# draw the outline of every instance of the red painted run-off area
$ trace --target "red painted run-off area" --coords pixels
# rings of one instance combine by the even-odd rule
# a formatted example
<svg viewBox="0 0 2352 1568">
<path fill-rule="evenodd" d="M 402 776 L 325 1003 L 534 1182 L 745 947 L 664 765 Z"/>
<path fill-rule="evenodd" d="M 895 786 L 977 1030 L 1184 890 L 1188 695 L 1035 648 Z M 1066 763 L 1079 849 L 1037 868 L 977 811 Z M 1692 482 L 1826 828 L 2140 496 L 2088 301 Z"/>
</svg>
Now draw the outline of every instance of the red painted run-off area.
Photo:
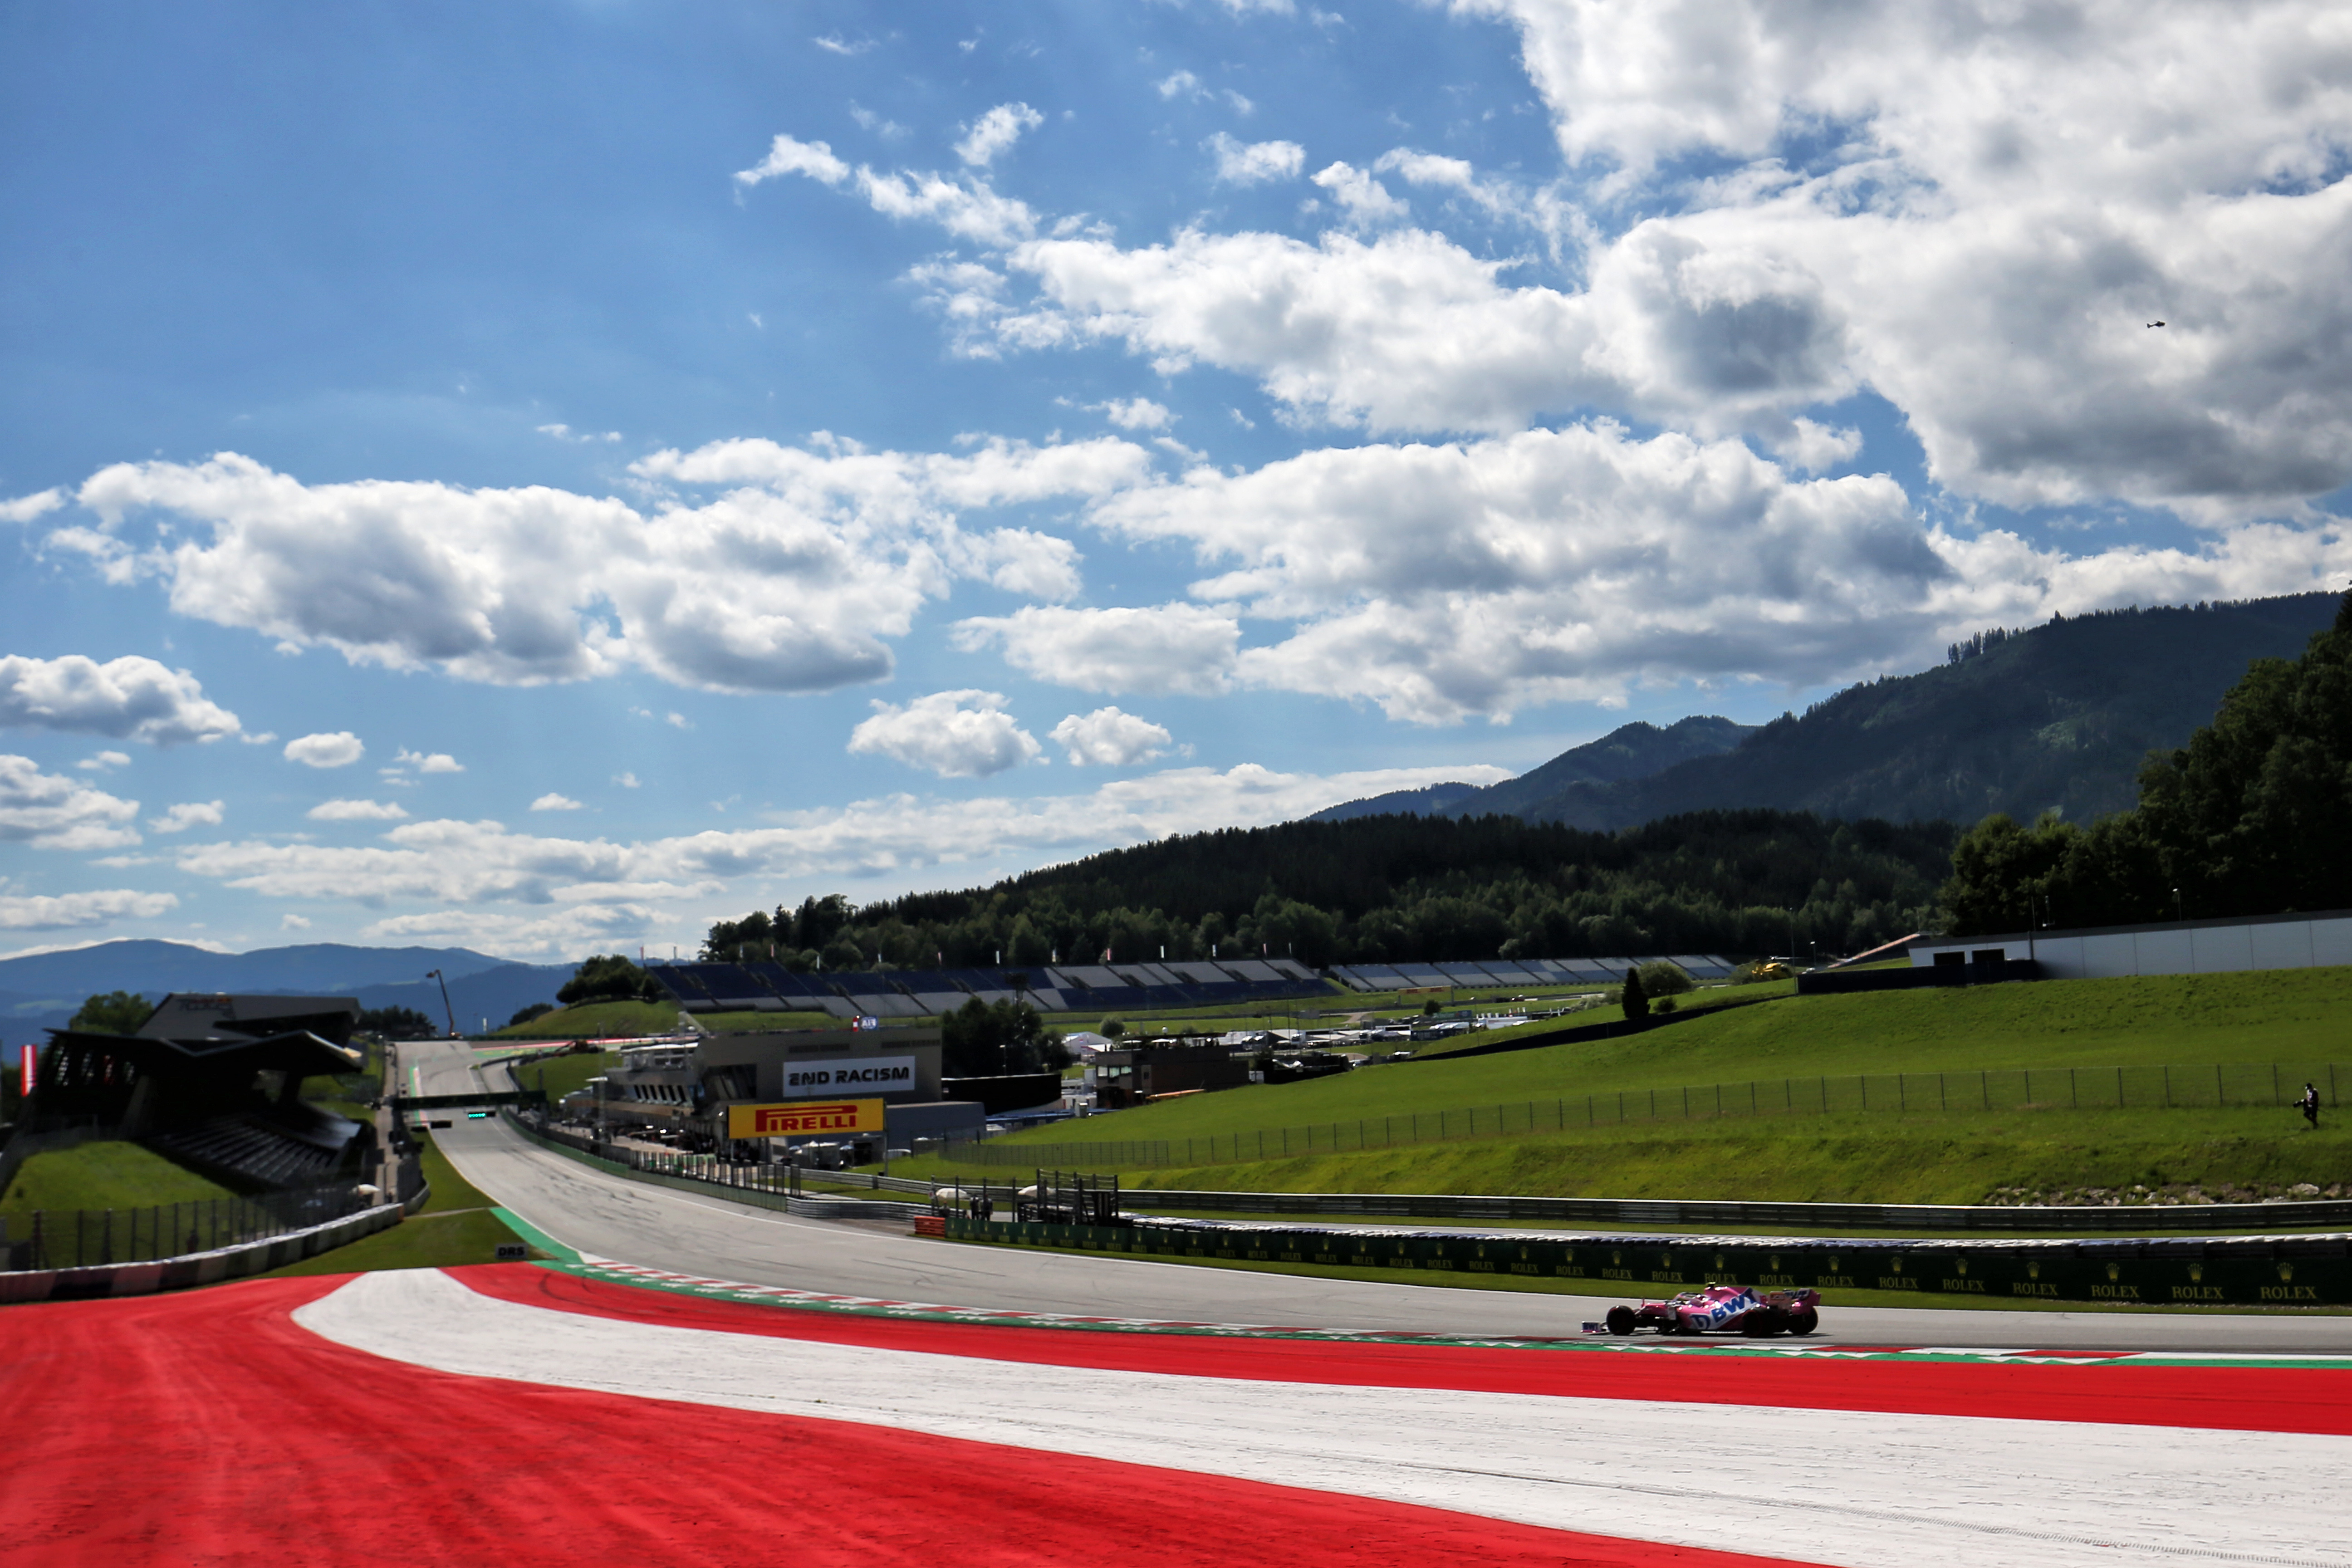
<svg viewBox="0 0 2352 1568">
<path fill-rule="evenodd" d="M 707 1299 L 590 1279 L 530 1265 L 452 1270 L 476 1291 L 513 1301 L 631 1321 L 1031 1363 L 1254 1380 L 1766 1406 L 2338 1435 L 2352 1434 L 2352 1371 L 2171 1366 L 2055 1360 L 2028 1364 L 1645 1351 L 1494 1349 L 1027 1328 L 898 1320 Z"/>
<path fill-rule="evenodd" d="M 1448 1567 L 1767 1568 L 1766 1559 L 1600 1538 L 1360 1498 L 828 1422 L 436 1373 L 333 1345 L 296 1326 L 289 1312 L 343 1282 L 325 1278 L 257 1280 L 179 1295 L 18 1307 L 6 1313 L 12 1352 L 0 1373 L 7 1562 L 13 1565 L 476 1563 L 514 1568 L 572 1564 L 1118 1564 L 1144 1568 L 1226 1568 L 1273 1562 L 1317 1568 L 1441 1563 Z M 706 1317 L 703 1302 L 603 1286 L 565 1304 L 664 1321 Z M 527 1266 L 453 1271 L 478 1289 L 557 1305 Z M 1074 1337 L 1117 1363 L 1118 1341 L 1100 1335 Z M 824 1330 L 840 1323 L 816 1313 L 768 1313 Z M 1024 1331 L 974 1331 L 999 1352 Z"/>
</svg>

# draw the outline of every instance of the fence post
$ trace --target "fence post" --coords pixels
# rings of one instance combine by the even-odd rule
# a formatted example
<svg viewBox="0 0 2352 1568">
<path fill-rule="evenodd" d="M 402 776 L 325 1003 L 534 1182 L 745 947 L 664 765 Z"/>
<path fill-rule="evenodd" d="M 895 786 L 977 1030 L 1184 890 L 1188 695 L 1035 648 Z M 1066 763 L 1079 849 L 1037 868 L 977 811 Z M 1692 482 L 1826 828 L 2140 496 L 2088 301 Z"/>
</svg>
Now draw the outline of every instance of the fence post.
<svg viewBox="0 0 2352 1568">
<path fill-rule="evenodd" d="M 1898 1070 L 1898 1113 L 1907 1113 L 1907 1090 L 1905 1074 Z"/>
<path fill-rule="evenodd" d="M 1982 1106 L 1985 1110 L 1990 1111 L 1989 1081 L 1989 1074 L 1980 1068 L 1980 1092 L 1982 1099 Z"/>
<path fill-rule="evenodd" d="M 2216 1063 L 2215 1068 L 2217 1089 L 2217 1106 L 2226 1105 L 2226 1092 L 2222 1074 L 2222 1067 Z"/>
<path fill-rule="evenodd" d="M 2118 1096 L 2117 1108 L 2121 1109 L 2125 1108 L 2125 1099 L 2126 1095 L 2124 1071 L 2123 1068 L 2119 1066 L 2116 1070 Z"/>
<path fill-rule="evenodd" d="M 1939 1070 L 1938 1076 L 1938 1111 L 1947 1110 L 1948 1107 L 1946 1088 L 1946 1075 Z"/>
<path fill-rule="evenodd" d="M 2079 1109 L 2079 1089 L 2077 1069 L 2070 1067 L 2069 1070 L 2070 1085 L 2070 1109 Z"/>
</svg>

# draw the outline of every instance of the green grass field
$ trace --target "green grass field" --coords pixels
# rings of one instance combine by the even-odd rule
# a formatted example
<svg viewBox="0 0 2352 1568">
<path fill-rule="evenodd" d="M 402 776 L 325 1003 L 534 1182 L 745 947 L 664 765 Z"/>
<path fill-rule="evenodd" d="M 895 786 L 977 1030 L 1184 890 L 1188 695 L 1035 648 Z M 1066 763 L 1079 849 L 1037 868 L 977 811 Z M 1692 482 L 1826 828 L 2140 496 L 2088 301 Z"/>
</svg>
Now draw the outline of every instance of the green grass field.
<svg viewBox="0 0 2352 1568">
<path fill-rule="evenodd" d="M 170 1204 L 236 1199 L 238 1194 L 130 1142 L 101 1141 L 28 1156 L 0 1197 L 0 1213 L 15 1215 L 44 1211 L 131 1209 Z"/>
<path fill-rule="evenodd" d="M 617 1052 L 568 1053 L 514 1063 L 511 1068 L 517 1083 L 524 1089 L 544 1089 L 551 1105 L 560 1103 L 563 1096 L 585 1087 L 589 1079 L 603 1075 L 620 1065 Z"/>
<path fill-rule="evenodd" d="M 488 1037 L 525 1039 L 617 1037 L 677 1033 L 679 1010 L 674 1004 L 616 1001 L 587 1004 L 549 1013 L 524 1024 L 496 1030 Z"/>
<path fill-rule="evenodd" d="M 345 1246 L 271 1271 L 270 1277 L 334 1275 L 394 1268 L 440 1268 L 495 1262 L 498 1246 L 523 1239 L 486 1207 L 438 1213 L 428 1211 Z M 533 1248 L 533 1258 L 546 1256 Z"/>
<path fill-rule="evenodd" d="M 2167 1066 L 2179 1065 L 2187 1089 L 2218 1063 L 2249 1069 L 2268 1100 L 2265 1064 L 2352 1060 L 2352 969 L 2021 984 L 1779 1000 L 1635 1036 L 1474 1058 L 1384 1066 L 1298 1084 L 1237 1089 L 1039 1130 L 1000 1142 L 1004 1157 L 1083 1141 L 1225 1140 L 1293 1129 L 1297 1157 L 1217 1163 L 1175 1155 L 1192 1169 L 1129 1164 L 1128 1179 L 1154 1185 L 1244 1190 L 1408 1191 L 1976 1203 L 2002 1187 L 2063 1193 L 2141 1184 L 2266 1191 L 2307 1181 L 2324 1188 L 2352 1176 L 2352 1152 L 2332 1110 L 2314 1135 L 2291 1112 L 2266 1105 L 2222 1109 L 2095 1109 L 2108 1076 L 2091 1072 L 2088 1100 L 2065 1069 L 2131 1068 L 2137 1094 Z M 1675 1108 L 1692 1087 L 1696 1116 L 1539 1131 L 1487 1115 L 1487 1136 L 1469 1136 L 1458 1111 L 1481 1107 L 1602 1103 L 1655 1093 Z M 1879 1110 L 1709 1119 L 1712 1085 L 1736 1106 L 1754 1081 L 1760 1104 L 1811 1079 L 1864 1073 L 1878 1075 Z M 2044 1079 L 2031 1109 L 1922 1110 L 1954 1098 L 1937 1075 L 2030 1068 Z M 1379 1142 L 1384 1121 L 1453 1110 L 1448 1138 L 1359 1152 L 1307 1152 L 1306 1127 Z M 906 1173 L 949 1173 L 926 1160 Z M 1898 1089 L 1894 1074 L 1931 1075 Z"/>
</svg>

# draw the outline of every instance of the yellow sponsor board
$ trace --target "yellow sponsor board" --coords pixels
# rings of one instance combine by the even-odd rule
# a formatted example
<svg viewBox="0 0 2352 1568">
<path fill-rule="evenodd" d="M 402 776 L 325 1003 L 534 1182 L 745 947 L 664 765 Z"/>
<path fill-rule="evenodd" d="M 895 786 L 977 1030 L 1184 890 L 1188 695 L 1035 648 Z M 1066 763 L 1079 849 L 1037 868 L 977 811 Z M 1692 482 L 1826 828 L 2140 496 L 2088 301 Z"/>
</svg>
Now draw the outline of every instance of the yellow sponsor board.
<svg viewBox="0 0 2352 1568">
<path fill-rule="evenodd" d="M 736 1139 L 814 1136 L 850 1133 L 878 1132 L 884 1131 L 884 1101 L 878 1099 L 730 1105 L 729 1110 L 729 1137 Z"/>
</svg>

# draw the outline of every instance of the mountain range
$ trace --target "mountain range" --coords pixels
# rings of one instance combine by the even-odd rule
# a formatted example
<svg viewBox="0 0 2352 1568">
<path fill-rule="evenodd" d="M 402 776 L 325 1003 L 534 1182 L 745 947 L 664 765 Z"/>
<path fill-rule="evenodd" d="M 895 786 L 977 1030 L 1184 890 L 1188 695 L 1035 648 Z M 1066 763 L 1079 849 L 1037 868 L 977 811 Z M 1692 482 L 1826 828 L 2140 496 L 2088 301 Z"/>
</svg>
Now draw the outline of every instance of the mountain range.
<svg viewBox="0 0 2352 1568">
<path fill-rule="evenodd" d="M 2255 658 L 2296 657 L 2311 636 L 2332 623 L 2340 597 L 2320 593 L 2231 603 L 2098 612 L 2017 631 L 1994 629 L 1954 646 L 1937 668 L 1853 686 L 1807 710 L 1751 729 L 1717 717 L 1687 719 L 1667 728 L 1632 723 L 1516 778 L 1486 787 L 1446 784 L 1344 804 L 1313 818 L 1326 821 L 1391 812 L 1460 817 L 1495 814 L 1594 829 L 1618 829 L 1690 811 L 1767 807 L 1844 818 L 1973 823 L 1997 811 L 2028 822 L 2048 808 L 2081 821 L 2135 804 L 2137 772 L 2149 750 L 2182 746 Z"/>
<path fill-rule="evenodd" d="M 447 1008 L 463 1029 L 502 1023 L 523 1006 L 554 1000 L 555 990 L 575 971 L 575 963 L 529 966 L 464 949 L 375 948 L 328 943 L 302 944 L 232 954 L 166 941 L 128 940 L 0 960 L 0 1045 L 40 1040 L 46 1028 L 63 1027 L 89 994 L 124 989 L 155 999 L 173 991 L 349 995 L 369 1009 L 400 1005 L 435 1019 L 446 1017 L 441 987 L 426 972 L 438 968 L 447 985 Z"/>
</svg>

